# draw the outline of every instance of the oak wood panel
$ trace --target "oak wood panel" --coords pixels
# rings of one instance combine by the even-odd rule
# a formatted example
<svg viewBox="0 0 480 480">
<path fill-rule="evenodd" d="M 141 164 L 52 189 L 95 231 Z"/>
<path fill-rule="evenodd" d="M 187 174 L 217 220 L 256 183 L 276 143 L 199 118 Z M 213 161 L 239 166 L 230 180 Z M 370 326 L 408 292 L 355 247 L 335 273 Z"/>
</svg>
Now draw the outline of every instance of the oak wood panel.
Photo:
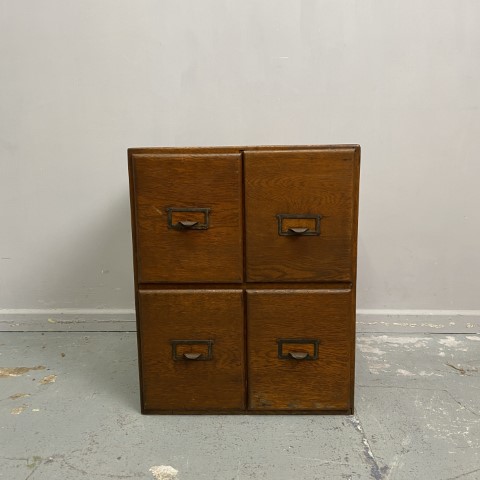
<svg viewBox="0 0 480 480">
<path fill-rule="evenodd" d="M 348 149 L 359 149 L 359 145 L 349 144 L 336 144 L 334 145 L 276 145 L 254 146 L 201 146 L 179 147 L 133 147 L 128 149 L 128 153 L 130 157 L 134 155 L 143 154 L 178 154 L 217 153 L 238 153 L 246 150 L 251 151 L 280 150 L 335 150 L 347 148 Z"/>
<path fill-rule="evenodd" d="M 129 186 L 130 203 L 131 225 L 133 260 L 134 284 L 136 321 L 137 352 L 138 356 L 138 369 L 140 388 L 140 405 L 143 405 L 143 390 L 141 358 L 142 347 L 140 333 L 140 324 L 141 320 L 139 312 L 138 278 L 137 259 L 136 227 L 136 219 L 135 196 L 133 172 L 132 159 L 129 151 L 128 160 Z"/>
<path fill-rule="evenodd" d="M 144 412 L 166 410 L 202 411 L 213 410 L 240 410 L 245 408 L 245 362 L 243 290 L 220 291 L 203 289 L 201 290 L 183 290 L 139 291 L 140 334 L 142 345 L 143 408 Z M 211 360 L 172 360 L 172 340 L 209 340 L 213 342 Z M 177 348 L 178 353 L 205 353 L 205 345 L 183 345 Z"/>
<path fill-rule="evenodd" d="M 255 410 L 351 410 L 351 346 L 354 341 L 353 332 L 354 315 L 351 309 L 351 290 L 247 290 L 247 336 L 248 368 L 248 408 Z M 317 360 L 278 359 L 278 339 L 317 339 L 319 343 Z M 304 351 L 308 351 L 312 348 L 308 346 Z"/>
<path fill-rule="evenodd" d="M 186 154 L 132 155 L 132 162 L 135 196 L 136 222 L 137 266 L 138 282 L 241 282 L 243 278 L 243 254 L 242 225 L 243 219 L 241 154 L 209 154 Z M 168 208 L 209 208 L 209 227 L 205 230 L 177 230 L 168 227 Z M 199 221 L 198 215 L 184 212 L 184 220 Z M 176 222 L 182 215 L 177 212 L 174 216 Z"/>
<path fill-rule="evenodd" d="M 352 332 L 351 334 L 354 339 L 351 344 L 351 357 L 350 380 L 352 386 L 350 399 L 353 413 L 354 400 L 355 394 L 355 369 L 356 347 L 355 343 L 356 335 L 356 302 L 357 280 L 357 260 L 358 238 L 358 223 L 359 201 L 360 175 L 360 168 L 361 148 L 357 145 L 355 149 L 354 160 L 354 189 L 352 194 L 354 205 L 354 211 L 352 219 L 352 284 L 351 307 L 353 314 Z"/>
<path fill-rule="evenodd" d="M 322 288 L 322 290 L 343 290 L 352 288 L 352 282 L 327 282 L 317 283 L 307 282 L 303 283 L 293 282 L 289 283 L 279 282 L 243 282 L 242 284 L 218 283 L 211 283 L 202 285 L 195 283 L 163 283 L 165 284 L 155 283 L 141 284 L 141 290 L 160 290 L 165 289 L 169 290 L 173 289 L 177 290 L 184 289 L 197 289 L 203 287 L 211 289 L 224 289 L 239 288 L 262 289 L 283 289 L 296 289 L 294 290 L 305 289 L 309 290 L 313 289 Z"/>
<path fill-rule="evenodd" d="M 129 149 L 129 164 L 131 197 L 137 319 L 142 413 L 180 414 L 207 413 L 298 414 L 344 414 L 353 412 L 354 390 L 354 355 L 355 351 L 354 334 L 355 293 L 356 287 L 356 254 L 360 147 L 356 145 L 339 145 L 319 146 L 304 146 L 207 147 L 181 147 L 137 148 Z M 183 158 L 187 170 L 191 169 L 198 173 L 196 160 L 200 158 L 236 157 L 239 161 L 239 207 L 240 211 L 239 242 L 246 238 L 245 232 L 247 225 L 242 233 L 242 197 L 246 198 L 244 189 L 249 189 L 242 181 L 243 174 L 242 169 L 248 170 L 246 162 L 241 160 L 241 153 L 246 156 L 261 152 L 269 155 L 274 151 L 290 158 L 292 151 L 303 158 L 313 158 L 319 150 L 324 155 L 346 150 L 353 153 L 353 175 L 351 192 L 346 194 L 352 198 L 351 233 L 351 253 L 350 257 L 351 275 L 346 279 L 337 277 L 326 280 L 322 278 L 302 279 L 295 274 L 291 279 L 281 276 L 274 280 L 268 279 L 252 280 L 247 278 L 234 281 L 221 278 L 222 273 L 209 280 L 192 278 L 187 275 L 185 279 L 142 280 L 138 228 L 138 193 L 144 190 L 142 185 L 138 186 L 136 167 L 138 161 L 148 163 L 148 171 L 153 164 L 152 159 L 163 160 L 169 157 L 177 163 Z M 345 350 L 349 359 L 349 367 L 342 371 L 340 380 L 336 384 L 340 389 L 337 404 L 317 402 L 313 405 L 302 406 L 298 400 L 291 401 L 292 396 L 285 398 L 283 403 L 268 405 L 264 398 L 259 398 L 260 407 L 251 401 L 251 390 L 246 390 L 246 376 L 251 362 L 260 365 L 259 369 L 253 368 L 253 378 L 258 378 L 258 372 L 264 371 L 262 357 L 251 353 L 249 342 L 248 362 L 245 353 L 246 344 L 243 329 L 245 323 L 242 316 L 243 327 L 235 330 L 240 341 L 239 349 L 243 354 L 240 364 L 242 368 L 239 392 L 231 383 L 231 388 L 227 385 L 227 390 L 238 392 L 233 395 L 237 400 L 226 406 L 224 401 L 215 404 L 214 394 L 209 397 L 205 403 L 201 403 L 206 399 L 200 395 L 200 404 L 186 406 L 184 393 L 194 395 L 196 390 L 204 392 L 201 381 L 191 383 L 186 370 L 178 377 L 178 371 L 169 372 L 165 378 L 163 374 L 168 363 L 163 360 L 155 360 L 156 346 L 152 347 L 149 329 L 153 328 L 153 334 L 162 337 L 167 331 L 167 327 L 177 323 L 178 314 L 173 306 L 196 303 L 216 309 L 222 302 L 201 299 L 202 295 L 215 293 L 226 294 L 238 293 L 242 297 L 242 291 L 248 290 L 249 302 L 252 294 L 270 295 L 273 299 L 265 303 L 277 304 L 276 295 L 308 295 L 310 300 L 306 301 L 301 296 L 294 302 L 301 311 L 303 304 L 314 302 L 310 294 L 320 294 L 320 287 L 322 295 L 349 295 L 350 312 L 347 316 L 349 321 L 344 339 L 348 345 Z M 200 353 L 205 356 L 209 351 L 205 344 L 198 345 L 180 344 L 177 349 L 180 355 L 187 353 Z M 197 315 L 193 308 L 187 307 L 181 324 L 196 327 L 198 318 L 202 324 L 202 317 Z M 313 354 L 314 346 L 290 343 L 284 346 L 284 352 L 296 353 L 300 350 Z M 167 296 L 174 293 L 176 297 L 170 301 L 161 301 L 156 306 L 156 302 L 144 301 L 147 295 L 154 296 L 159 293 Z M 207 161 L 201 170 L 205 173 L 207 187 L 204 192 L 212 190 L 211 175 L 207 175 L 208 169 L 215 170 L 215 164 Z M 226 375 L 221 369 L 218 384 L 214 378 L 213 386 L 223 390 Z M 248 267 L 247 256 L 241 254 L 242 247 L 246 250 L 246 241 L 240 247 L 240 272 L 242 268 L 242 260 L 246 262 L 243 271 Z M 159 257 L 159 264 L 152 269 L 154 276 L 165 267 L 165 261 Z M 224 311 L 238 307 L 238 303 L 227 300 L 224 305 Z M 223 320 L 225 329 L 231 331 L 225 323 L 225 318 L 236 323 L 234 314 L 229 311 Z M 284 229 L 296 226 L 296 220 L 286 219 L 284 223 Z M 168 389 L 162 387 L 164 378 L 168 382 L 168 387 L 174 387 L 172 394 L 168 399 Z M 267 380 L 277 378 L 277 369 L 266 375 Z M 305 223 L 310 229 L 314 228 L 315 222 L 306 218 Z M 190 361 L 191 365 L 210 364 L 210 361 Z M 161 184 L 155 180 L 151 185 L 152 190 L 157 189 Z M 165 177 L 165 173 L 159 165 L 157 175 Z M 194 214 L 192 220 L 201 221 L 201 214 Z M 182 190 L 182 178 L 178 181 L 177 192 Z M 169 315 L 157 315 L 161 310 L 168 311 Z M 249 391 L 249 406 L 245 401 L 245 395 Z M 347 394 L 343 390 L 346 381 L 349 385 Z M 275 321 L 274 331 L 283 323 Z M 179 266 L 174 262 L 170 265 L 175 271 Z M 170 346 L 168 359 L 172 361 L 172 351 Z M 144 305 L 151 311 L 147 314 L 144 313 Z M 244 307 L 240 298 L 240 313 Z M 278 358 L 278 347 L 275 343 L 275 352 Z M 288 381 L 288 377 L 282 376 L 281 381 Z M 185 205 L 168 205 L 179 208 Z M 186 205 L 207 208 L 203 205 Z M 165 325 L 159 326 L 164 320 L 168 320 Z M 343 350 L 342 342 L 336 344 Z M 193 294 L 196 300 L 188 300 Z M 298 361 L 298 363 L 310 363 L 310 361 Z M 283 211 L 278 213 L 299 213 Z M 182 219 L 175 214 L 175 220 Z M 222 272 L 223 265 L 216 273 Z M 275 231 L 278 235 L 278 229 L 276 224 Z M 344 306 L 337 308 L 338 313 Z M 190 234 L 195 232 L 179 232 Z M 149 354 L 152 361 L 148 360 Z M 320 305 L 320 309 L 326 310 Z M 335 320 L 335 314 L 331 318 Z"/>
<path fill-rule="evenodd" d="M 355 174 L 355 148 L 337 148 L 339 149 L 250 151 L 244 151 L 246 230 L 246 268 L 247 280 L 252 282 L 313 281 L 348 281 L 352 280 L 353 240 L 354 196 L 356 183 Z M 278 232 L 277 214 L 300 214 L 321 215 L 319 236 L 281 236 Z M 298 220 L 298 227 L 311 227 L 310 220 Z M 293 226 L 292 221 L 288 220 L 287 226 Z"/>
</svg>

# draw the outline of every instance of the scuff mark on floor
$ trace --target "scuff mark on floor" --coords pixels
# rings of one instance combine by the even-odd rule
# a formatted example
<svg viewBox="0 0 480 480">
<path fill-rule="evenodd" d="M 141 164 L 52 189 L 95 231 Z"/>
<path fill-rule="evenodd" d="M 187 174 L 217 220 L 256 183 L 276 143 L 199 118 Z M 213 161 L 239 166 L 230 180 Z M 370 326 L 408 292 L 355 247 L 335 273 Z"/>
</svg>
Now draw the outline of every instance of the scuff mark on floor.
<svg viewBox="0 0 480 480">
<path fill-rule="evenodd" d="M 38 456 L 33 456 L 30 462 L 30 459 L 28 464 L 27 462 L 27 467 L 31 469 L 38 467 L 38 466 L 42 461 L 43 460 L 42 457 Z"/>
<path fill-rule="evenodd" d="M 419 372 L 418 375 L 423 376 L 438 376 L 442 377 L 443 375 L 440 373 L 431 372 L 427 372 L 423 370 Z"/>
<path fill-rule="evenodd" d="M 34 456 L 33 455 L 31 463 L 29 459 L 27 459 L 27 467 L 33 470 L 30 473 L 25 479 L 26 480 L 30 479 L 32 476 L 42 463 L 43 459 L 39 456 Z"/>
<path fill-rule="evenodd" d="M 469 408 L 456 399 L 447 390 L 448 399 L 446 400 L 439 395 L 435 391 L 429 400 L 430 401 L 422 406 L 428 414 L 429 421 L 426 425 L 426 429 L 433 433 L 433 438 L 440 439 L 449 443 L 458 449 L 472 449 L 472 452 L 478 451 L 479 445 L 478 436 L 471 433 L 478 431 L 478 426 L 480 422 L 479 418 L 468 418 L 468 416 L 460 414 L 462 411 L 467 410 L 477 417 L 479 416 Z M 455 401 L 456 407 L 452 408 L 451 400 Z"/>
<path fill-rule="evenodd" d="M 31 396 L 30 394 L 26 393 L 18 393 L 11 395 L 9 398 L 12 400 L 14 400 Z"/>
<path fill-rule="evenodd" d="M 370 363 L 369 366 L 370 373 L 377 375 L 381 373 L 386 373 L 390 371 L 391 370 L 387 370 L 392 366 L 390 364 L 386 363 Z"/>
<path fill-rule="evenodd" d="M 49 376 L 45 376 L 42 380 L 40 380 L 39 384 L 43 384 L 41 385 L 53 383 L 56 381 L 57 375 L 47 375 Z"/>
<path fill-rule="evenodd" d="M 457 348 L 462 345 L 462 341 L 456 340 L 455 337 L 451 336 L 446 336 L 446 338 L 444 339 L 440 339 L 439 342 L 442 345 L 449 347 Z"/>
<path fill-rule="evenodd" d="M 158 480 L 172 480 L 176 478 L 178 473 L 178 470 L 170 466 L 161 465 L 159 466 L 152 466 L 149 470 L 152 474 L 155 479 Z"/>
<path fill-rule="evenodd" d="M 465 368 L 460 366 L 456 366 L 450 363 L 445 363 L 445 365 L 450 367 L 459 372 L 460 372 L 461 375 L 466 375 L 468 371 L 469 372 L 478 372 L 478 369 L 475 367 L 469 368 L 465 367 Z"/>
<path fill-rule="evenodd" d="M 380 348 L 373 347 L 370 345 L 364 344 L 360 344 L 359 342 L 359 349 L 364 353 L 372 353 L 378 355 L 384 355 L 386 352 L 379 349 Z"/>
<path fill-rule="evenodd" d="M 363 352 L 366 345 L 370 345 L 374 343 L 380 345 L 381 343 L 383 347 L 391 346 L 396 348 L 401 347 L 406 350 L 415 351 L 416 349 L 428 347 L 433 338 L 425 337 L 395 337 L 384 335 L 376 335 L 376 336 L 360 338 L 357 343 L 361 351 Z M 375 354 L 379 352 L 371 352 Z"/>
<path fill-rule="evenodd" d="M 11 377 L 16 377 L 21 376 L 30 371 L 41 370 L 45 370 L 46 366 L 37 366 L 33 367 L 0 367 L 0 378 Z"/>
</svg>

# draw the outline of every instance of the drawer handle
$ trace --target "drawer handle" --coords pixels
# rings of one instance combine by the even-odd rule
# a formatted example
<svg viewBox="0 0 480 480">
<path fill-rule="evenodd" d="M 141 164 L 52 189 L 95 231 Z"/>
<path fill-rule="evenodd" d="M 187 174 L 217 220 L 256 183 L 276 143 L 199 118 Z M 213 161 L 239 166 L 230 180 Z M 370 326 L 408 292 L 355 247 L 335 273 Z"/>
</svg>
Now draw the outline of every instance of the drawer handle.
<svg viewBox="0 0 480 480">
<path fill-rule="evenodd" d="M 204 361 L 213 360 L 213 348 L 214 340 L 193 340 L 187 339 L 185 340 L 171 340 L 172 352 L 172 357 L 174 361 Z M 197 350 L 197 352 L 187 351 L 186 350 L 193 350 Z"/>
<path fill-rule="evenodd" d="M 288 352 L 289 356 L 294 359 L 299 360 L 305 359 L 309 356 L 308 352 Z"/>
<path fill-rule="evenodd" d="M 198 224 L 198 222 L 196 221 L 180 221 L 174 226 L 177 228 L 184 228 L 186 229 L 191 228 Z"/>
<path fill-rule="evenodd" d="M 320 236 L 320 223 L 322 216 L 315 214 L 277 214 L 278 228 L 278 234 L 281 236 Z M 298 226 L 289 227 L 287 223 L 301 225 L 311 225 L 310 227 Z M 284 220 L 291 220 L 289 222 L 284 224 Z"/>
<path fill-rule="evenodd" d="M 306 228 L 290 228 L 287 230 L 295 235 L 301 235 L 309 231 L 308 227 L 304 227 Z"/>
<path fill-rule="evenodd" d="M 202 355 L 201 353 L 183 353 L 184 357 L 189 360 L 195 360 L 199 359 Z"/>
<path fill-rule="evenodd" d="M 317 360 L 319 355 L 319 346 L 320 342 L 318 339 L 306 338 L 299 338 L 295 339 L 277 339 L 278 351 L 278 358 L 282 360 L 287 360 L 291 359 L 298 360 Z M 302 351 L 304 347 L 310 346 L 309 351 Z M 296 350 L 300 348 L 302 350 Z"/>
<path fill-rule="evenodd" d="M 196 207 L 180 208 L 169 207 L 171 208 L 167 208 L 167 220 L 168 228 L 179 231 L 186 230 L 207 230 L 209 227 L 209 222 L 210 208 L 198 208 Z M 177 220 L 180 217 L 187 218 L 187 220 Z M 188 220 L 188 218 L 199 219 L 197 220 Z"/>
</svg>

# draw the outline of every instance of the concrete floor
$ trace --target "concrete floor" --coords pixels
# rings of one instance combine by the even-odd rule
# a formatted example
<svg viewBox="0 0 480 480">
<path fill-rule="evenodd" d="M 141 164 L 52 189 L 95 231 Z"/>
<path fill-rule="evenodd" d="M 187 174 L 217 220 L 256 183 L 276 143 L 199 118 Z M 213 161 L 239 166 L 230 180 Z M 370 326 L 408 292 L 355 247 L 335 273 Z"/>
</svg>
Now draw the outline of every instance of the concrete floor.
<svg viewBox="0 0 480 480">
<path fill-rule="evenodd" d="M 139 406 L 135 334 L 126 332 L 94 332 L 24 333 L 2 332 L 0 339 L 0 480 L 154 479 L 150 467 L 168 465 L 178 470 L 177 480 L 227 480 L 414 479 L 427 480 L 480 479 L 480 335 L 396 335 L 364 334 L 358 336 L 356 411 L 355 416 L 141 416 Z M 172 477 L 156 474 L 162 480 Z"/>
</svg>

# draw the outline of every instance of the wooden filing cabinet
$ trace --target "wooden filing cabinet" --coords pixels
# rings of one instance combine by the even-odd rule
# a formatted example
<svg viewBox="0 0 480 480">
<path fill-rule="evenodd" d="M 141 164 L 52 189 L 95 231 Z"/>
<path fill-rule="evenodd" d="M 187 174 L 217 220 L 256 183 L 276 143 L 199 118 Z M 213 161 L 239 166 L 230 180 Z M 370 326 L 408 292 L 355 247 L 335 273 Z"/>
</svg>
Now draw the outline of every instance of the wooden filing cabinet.
<svg viewBox="0 0 480 480">
<path fill-rule="evenodd" d="M 325 146 L 154 148 L 129 148 L 129 164 L 142 413 L 353 413 L 354 377 L 356 258 L 360 148 L 355 145 Z"/>
</svg>

